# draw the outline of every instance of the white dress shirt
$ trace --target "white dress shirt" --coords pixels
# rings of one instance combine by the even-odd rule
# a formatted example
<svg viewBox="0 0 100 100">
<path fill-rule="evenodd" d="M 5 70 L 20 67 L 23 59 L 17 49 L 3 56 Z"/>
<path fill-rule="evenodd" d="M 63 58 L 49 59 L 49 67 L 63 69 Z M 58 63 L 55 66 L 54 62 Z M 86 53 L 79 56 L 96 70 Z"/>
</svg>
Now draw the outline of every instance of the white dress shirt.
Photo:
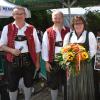
<svg viewBox="0 0 100 100">
<path fill-rule="evenodd" d="M 49 43 L 47 31 L 46 30 L 43 36 L 42 47 L 42 59 L 45 61 L 49 61 L 49 53 L 48 55 L 49 51 L 48 48 L 49 50 Z M 53 26 L 53 29 L 56 33 L 56 43 L 58 41 L 62 41 L 61 34 L 56 28 L 55 30 Z M 61 48 L 62 47 L 55 46 L 55 54 L 60 52 Z"/>
<path fill-rule="evenodd" d="M 7 45 L 8 40 L 7 36 L 8 32 L 8 25 L 7 25 L 5 26 L 4 26 L 1 36 L 0 42 L 0 46 L 5 45 Z M 29 52 L 28 49 L 27 40 L 23 40 L 25 41 L 15 41 L 15 48 L 18 49 L 21 47 L 23 47 L 23 50 L 22 48 L 21 53 L 24 53 Z M 37 53 L 41 51 L 40 43 L 37 35 L 36 29 L 34 27 L 33 31 L 33 35 L 35 44 L 35 49 Z M 24 33 L 28 25 L 29 27 L 29 24 L 25 23 L 25 24 L 20 30 L 14 21 L 13 24 L 15 24 L 18 29 L 18 31 L 17 35 L 21 35 L 25 36 L 25 33 Z"/>
<path fill-rule="evenodd" d="M 97 49 L 97 42 L 95 37 L 93 33 L 91 32 L 89 32 L 89 49 L 91 59 L 96 53 Z M 87 31 L 84 31 L 80 37 L 78 39 L 77 36 L 73 30 L 72 35 L 72 36 L 70 40 L 70 43 L 84 43 L 86 39 L 86 35 Z M 70 33 L 69 33 L 65 36 L 63 46 L 68 44 L 69 43 L 69 39 Z"/>
</svg>

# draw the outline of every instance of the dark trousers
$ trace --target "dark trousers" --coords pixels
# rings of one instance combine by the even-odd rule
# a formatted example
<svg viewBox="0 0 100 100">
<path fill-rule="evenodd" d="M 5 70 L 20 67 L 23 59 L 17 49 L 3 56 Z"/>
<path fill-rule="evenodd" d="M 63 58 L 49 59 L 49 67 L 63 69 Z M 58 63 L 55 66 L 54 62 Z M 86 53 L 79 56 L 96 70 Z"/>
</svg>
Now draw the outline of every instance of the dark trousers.
<svg viewBox="0 0 100 100">
<path fill-rule="evenodd" d="M 100 98 L 100 86 L 99 88 L 100 80 L 100 71 L 94 70 L 93 69 L 94 78 L 94 82 L 95 94 L 95 100 L 99 100 Z M 92 65 L 94 69 L 95 57 L 95 55 L 92 59 Z"/>
<path fill-rule="evenodd" d="M 28 88 L 32 86 L 33 84 L 33 78 L 34 74 L 35 66 L 32 62 L 30 55 L 27 53 L 26 54 L 22 54 L 19 56 L 15 58 L 13 62 L 7 62 L 7 67 L 8 67 L 7 71 L 8 69 L 7 73 L 8 85 L 8 89 L 12 92 L 16 91 L 18 88 L 19 81 L 22 76 L 24 80 L 24 85 Z"/>
<path fill-rule="evenodd" d="M 95 93 L 95 100 L 99 100 L 100 98 L 100 86 L 99 88 L 100 80 L 100 72 L 99 72 L 95 70 L 94 73 L 94 81 Z"/>
<path fill-rule="evenodd" d="M 9 98 L 9 94 L 7 90 L 7 85 L 4 80 L 0 80 L 0 91 L 1 99 L 0 100 L 11 100 Z"/>
<path fill-rule="evenodd" d="M 64 100 L 67 100 L 67 96 L 66 93 L 67 95 L 66 91 L 67 93 L 66 86 L 66 71 L 61 69 L 61 65 L 60 67 L 56 62 L 51 62 L 53 63 L 50 63 L 52 67 L 52 68 L 51 72 L 47 72 L 47 82 L 49 87 L 54 90 L 58 89 L 62 84 L 64 87 Z"/>
<path fill-rule="evenodd" d="M 52 70 L 49 72 L 47 72 L 47 82 L 49 87 L 54 90 L 58 89 L 60 85 L 64 85 L 65 81 L 65 71 L 61 69 L 61 65 L 60 67 L 56 62 L 51 62 L 53 63 L 50 63 L 52 67 Z"/>
</svg>

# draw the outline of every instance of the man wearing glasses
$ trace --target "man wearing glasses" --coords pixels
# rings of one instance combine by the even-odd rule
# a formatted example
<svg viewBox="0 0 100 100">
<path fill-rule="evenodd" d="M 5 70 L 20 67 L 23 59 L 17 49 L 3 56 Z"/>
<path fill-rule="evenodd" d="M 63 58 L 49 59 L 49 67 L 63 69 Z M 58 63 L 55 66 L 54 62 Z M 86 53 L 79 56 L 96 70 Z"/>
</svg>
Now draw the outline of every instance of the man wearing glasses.
<svg viewBox="0 0 100 100">
<path fill-rule="evenodd" d="M 40 65 L 39 60 L 40 46 L 40 42 L 39 42 L 36 30 L 33 26 L 25 22 L 26 15 L 25 10 L 23 7 L 17 7 L 13 9 L 13 18 L 16 20 L 13 23 L 6 25 L 3 29 L 0 42 L 0 45 L 2 48 L 6 53 L 6 57 L 8 73 L 7 72 L 8 80 L 8 85 L 10 100 L 17 100 L 17 91 L 20 78 L 23 78 L 24 82 L 24 88 L 25 100 L 30 100 L 31 94 L 31 88 L 33 84 L 33 78 L 34 70 L 36 69 L 38 72 Z"/>
</svg>

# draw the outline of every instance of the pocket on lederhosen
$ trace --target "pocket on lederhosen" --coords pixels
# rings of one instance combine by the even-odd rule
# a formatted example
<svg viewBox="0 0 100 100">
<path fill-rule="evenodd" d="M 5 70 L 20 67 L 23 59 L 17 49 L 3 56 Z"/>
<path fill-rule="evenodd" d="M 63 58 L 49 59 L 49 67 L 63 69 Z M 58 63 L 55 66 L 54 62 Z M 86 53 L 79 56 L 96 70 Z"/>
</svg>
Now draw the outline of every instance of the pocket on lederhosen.
<svg viewBox="0 0 100 100">
<path fill-rule="evenodd" d="M 23 65 L 28 66 L 31 64 L 32 64 L 32 60 L 29 53 L 25 53 L 27 54 L 22 55 L 22 59 Z"/>
<path fill-rule="evenodd" d="M 12 67 L 16 68 L 20 66 L 20 62 L 21 58 L 18 56 L 19 57 L 14 57 L 12 64 Z"/>
</svg>

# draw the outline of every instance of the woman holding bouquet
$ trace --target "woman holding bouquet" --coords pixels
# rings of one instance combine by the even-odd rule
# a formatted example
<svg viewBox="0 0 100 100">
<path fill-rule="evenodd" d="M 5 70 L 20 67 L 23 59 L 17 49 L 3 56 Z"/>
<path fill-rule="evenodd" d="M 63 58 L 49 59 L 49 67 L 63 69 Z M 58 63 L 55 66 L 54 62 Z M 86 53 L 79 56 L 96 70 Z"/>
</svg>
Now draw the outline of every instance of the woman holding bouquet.
<svg viewBox="0 0 100 100">
<path fill-rule="evenodd" d="M 81 55 L 78 59 L 78 63 L 75 64 L 76 72 L 73 76 L 73 74 L 68 68 L 67 75 L 70 75 L 68 76 L 70 77 L 67 76 L 67 100 L 95 100 L 94 91 L 94 87 L 93 72 L 93 68 L 91 64 L 91 61 L 86 60 L 82 61 L 79 59 L 81 59 Z M 96 53 L 97 45 L 96 39 L 93 33 L 91 32 L 86 31 L 86 23 L 83 17 L 79 16 L 75 16 L 72 21 L 72 25 L 73 31 L 67 34 L 64 39 L 64 45 L 63 43 L 64 47 L 66 45 L 74 44 L 78 45 L 77 44 L 81 45 L 85 48 L 88 53 L 89 51 L 89 60 L 90 58 L 91 60 Z M 79 72 L 77 74 L 77 67 Z M 77 62 L 77 60 L 74 61 Z M 79 50 L 78 52 L 80 52 Z"/>
</svg>

